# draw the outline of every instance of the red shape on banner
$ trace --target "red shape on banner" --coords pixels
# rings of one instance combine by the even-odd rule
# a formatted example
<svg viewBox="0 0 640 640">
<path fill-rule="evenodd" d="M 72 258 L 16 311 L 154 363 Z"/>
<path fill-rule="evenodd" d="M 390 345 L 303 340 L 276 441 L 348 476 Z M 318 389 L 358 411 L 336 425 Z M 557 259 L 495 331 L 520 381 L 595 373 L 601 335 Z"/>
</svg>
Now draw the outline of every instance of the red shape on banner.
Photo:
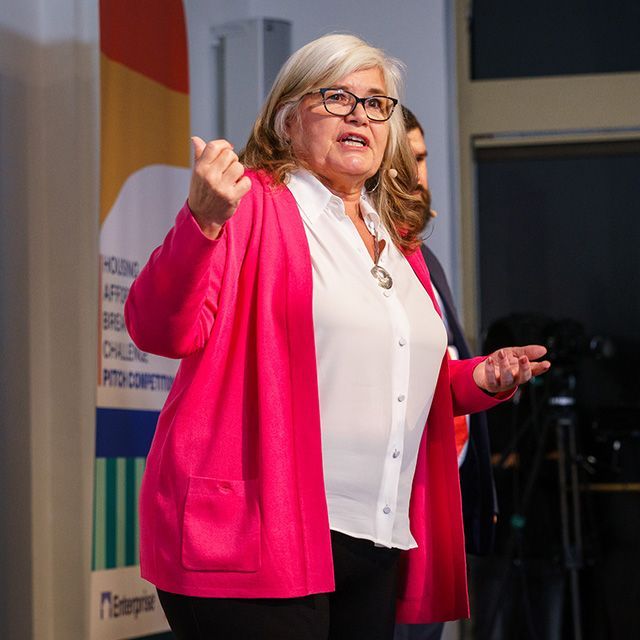
<svg viewBox="0 0 640 640">
<path fill-rule="evenodd" d="M 188 93 L 189 89 L 188 58 L 185 19 L 182 0 L 100 0 L 100 22 L 101 50 L 104 55 L 176 91 Z"/>
</svg>

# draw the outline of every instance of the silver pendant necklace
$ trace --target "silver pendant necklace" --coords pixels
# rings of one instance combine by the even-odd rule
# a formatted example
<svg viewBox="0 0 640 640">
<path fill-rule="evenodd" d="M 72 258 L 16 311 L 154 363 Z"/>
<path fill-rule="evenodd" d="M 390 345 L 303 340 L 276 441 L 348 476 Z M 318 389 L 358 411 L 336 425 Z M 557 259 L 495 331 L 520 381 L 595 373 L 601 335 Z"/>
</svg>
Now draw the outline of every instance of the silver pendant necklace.
<svg viewBox="0 0 640 640">
<path fill-rule="evenodd" d="M 374 265 L 370 272 L 376 279 L 379 286 L 384 289 L 390 289 L 393 285 L 393 281 L 391 275 L 383 267 L 378 264 L 380 256 L 380 245 L 378 237 L 377 228 L 373 234 L 374 242 Z"/>
</svg>

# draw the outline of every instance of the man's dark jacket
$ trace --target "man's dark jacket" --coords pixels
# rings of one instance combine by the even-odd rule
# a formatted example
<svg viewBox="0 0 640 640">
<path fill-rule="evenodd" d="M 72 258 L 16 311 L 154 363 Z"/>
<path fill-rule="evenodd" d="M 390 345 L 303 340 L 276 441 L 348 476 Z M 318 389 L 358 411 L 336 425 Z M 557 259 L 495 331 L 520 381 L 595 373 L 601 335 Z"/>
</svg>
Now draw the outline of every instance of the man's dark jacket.
<svg viewBox="0 0 640 640">
<path fill-rule="evenodd" d="M 463 515 L 467 553 L 482 555 L 490 553 L 492 549 L 495 528 L 494 519 L 497 509 L 496 495 L 490 456 L 490 447 L 486 415 L 482 413 L 472 414 L 470 421 L 470 435 L 466 457 L 460 469 Z M 461 359 L 473 357 L 470 351 L 458 319 L 453 297 L 442 266 L 432 251 L 423 244 L 421 249 L 430 273 L 431 279 L 441 298 L 450 336 L 449 343 L 456 347 Z"/>
</svg>

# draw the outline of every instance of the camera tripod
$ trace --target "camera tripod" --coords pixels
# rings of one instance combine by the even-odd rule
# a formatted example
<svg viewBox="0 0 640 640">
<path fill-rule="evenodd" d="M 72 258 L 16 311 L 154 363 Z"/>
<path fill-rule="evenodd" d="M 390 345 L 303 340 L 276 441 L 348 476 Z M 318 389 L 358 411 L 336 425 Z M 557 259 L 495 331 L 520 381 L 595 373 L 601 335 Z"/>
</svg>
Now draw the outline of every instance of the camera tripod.
<svg viewBox="0 0 640 640">
<path fill-rule="evenodd" d="M 581 518 L 581 500 L 578 474 L 581 458 L 578 453 L 576 433 L 577 429 L 576 400 L 575 396 L 576 376 L 556 365 L 550 376 L 541 385 L 537 383 L 530 385 L 527 392 L 531 400 L 529 416 L 516 430 L 517 413 L 522 400 L 522 392 L 514 399 L 512 439 L 501 455 L 498 466 L 503 465 L 516 450 L 524 435 L 533 431 L 536 439 L 532 461 L 520 500 L 511 518 L 511 531 L 506 547 L 506 565 L 494 600 L 489 609 L 485 625 L 480 630 L 480 638 L 489 638 L 494 629 L 502 601 L 510 582 L 511 574 L 514 569 L 522 573 L 523 601 L 527 631 L 530 640 L 547 640 L 536 636 L 530 604 L 527 593 L 523 544 L 525 530 L 527 526 L 531 500 L 544 458 L 553 457 L 557 463 L 559 504 L 563 561 L 562 568 L 569 578 L 573 640 L 582 640 L 581 606 L 579 584 L 579 572 L 583 565 L 583 542 Z M 553 436 L 556 450 L 552 456 L 546 456 L 546 441 Z M 542 385 L 544 393 L 539 402 L 536 397 Z M 544 416 L 540 415 L 540 407 L 545 407 Z"/>
</svg>

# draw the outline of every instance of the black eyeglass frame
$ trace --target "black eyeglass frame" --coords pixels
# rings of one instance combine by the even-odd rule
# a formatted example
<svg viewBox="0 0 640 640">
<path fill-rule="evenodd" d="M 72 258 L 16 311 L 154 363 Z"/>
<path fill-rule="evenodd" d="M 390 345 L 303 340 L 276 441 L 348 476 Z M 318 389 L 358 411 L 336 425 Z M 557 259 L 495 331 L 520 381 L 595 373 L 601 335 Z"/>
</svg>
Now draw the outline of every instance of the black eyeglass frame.
<svg viewBox="0 0 640 640">
<path fill-rule="evenodd" d="M 362 104 L 363 108 L 368 119 L 375 122 L 384 122 L 390 119 L 399 101 L 395 98 L 389 96 L 379 95 L 373 95 L 362 98 L 347 90 L 333 87 L 325 87 L 311 93 L 320 93 L 322 97 L 323 106 L 329 114 L 341 117 L 350 115 L 356 108 L 358 104 Z M 347 113 L 341 114 L 332 113 L 327 106 L 325 95 L 327 91 L 332 91 L 341 92 L 349 95 L 353 97 L 355 101 L 352 107 Z M 369 100 L 376 98 L 383 98 L 391 101 L 392 105 L 388 117 L 380 119 L 371 117 L 367 110 L 366 102 Z"/>
</svg>

